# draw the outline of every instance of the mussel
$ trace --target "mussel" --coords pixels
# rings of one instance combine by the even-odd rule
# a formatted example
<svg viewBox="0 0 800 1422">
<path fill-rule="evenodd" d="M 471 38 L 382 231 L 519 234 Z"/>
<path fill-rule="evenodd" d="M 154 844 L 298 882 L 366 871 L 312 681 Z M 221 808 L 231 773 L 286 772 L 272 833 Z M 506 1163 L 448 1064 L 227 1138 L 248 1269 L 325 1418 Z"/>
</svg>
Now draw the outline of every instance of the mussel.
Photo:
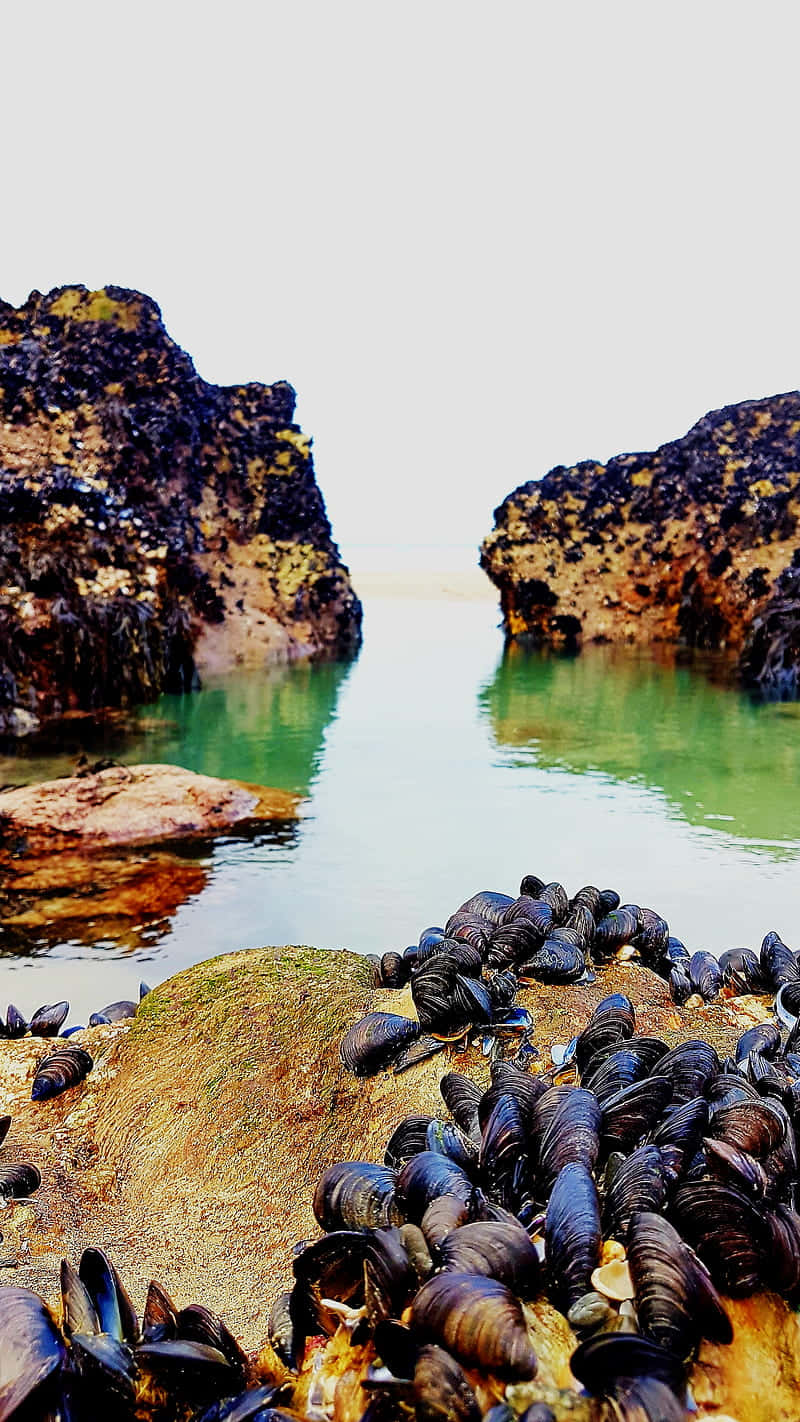
<svg viewBox="0 0 800 1422">
<path fill-rule="evenodd" d="M 370 1012 L 350 1028 L 340 1045 L 340 1057 L 343 1065 L 357 1076 L 364 1077 L 376 1074 L 390 1065 L 402 1049 L 421 1035 L 419 1023 L 405 1017 L 385 1012 Z"/>
<path fill-rule="evenodd" d="M 576 1301 L 589 1291 L 591 1274 L 600 1260 L 601 1232 L 597 1191 L 591 1174 L 583 1164 L 573 1162 L 564 1166 L 552 1189 L 545 1216 L 545 1255 L 552 1296 L 557 1306 L 565 1315 Z"/>
<path fill-rule="evenodd" d="M 86 1077 L 93 1067 L 93 1060 L 89 1052 L 79 1047 L 70 1045 L 58 1049 L 42 1061 L 38 1067 L 32 1083 L 31 1098 L 35 1101 L 47 1100 L 74 1086 Z"/>
<path fill-rule="evenodd" d="M 708 1274 L 671 1224 L 659 1214 L 640 1210 L 632 1215 L 627 1242 L 628 1265 L 633 1283 L 637 1315 L 641 1333 L 682 1359 L 688 1359 L 703 1338 L 725 1344 L 732 1342 L 733 1332 L 729 1319 Z"/>
<path fill-rule="evenodd" d="M 361 1161 L 335 1163 L 324 1172 L 315 1189 L 312 1205 L 315 1217 L 323 1230 L 333 1231 L 380 1227 L 397 1222 L 399 1218 L 395 1198 L 395 1190 L 398 1177 L 393 1169 Z"/>
<path fill-rule="evenodd" d="M 411 1304 L 411 1321 L 413 1329 L 425 1340 L 441 1344 L 466 1366 L 478 1366 L 507 1379 L 526 1379 L 534 1376 L 537 1369 L 536 1355 L 529 1339 L 522 1306 L 513 1293 L 499 1281 L 475 1274 L 443 1273 L 433 1277 L 422 1286 Z"/>
</svg>

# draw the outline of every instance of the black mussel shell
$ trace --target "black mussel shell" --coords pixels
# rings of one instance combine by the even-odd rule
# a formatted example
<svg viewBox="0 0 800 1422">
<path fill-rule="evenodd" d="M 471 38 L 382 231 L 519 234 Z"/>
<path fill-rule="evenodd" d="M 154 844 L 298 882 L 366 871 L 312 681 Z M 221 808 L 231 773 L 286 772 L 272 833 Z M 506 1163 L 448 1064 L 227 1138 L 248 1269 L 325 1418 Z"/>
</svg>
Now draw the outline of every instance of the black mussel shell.
<svg viewBox="0 0 800 1422">
<path fill-rule="evenodd" d="M 421 1227 L 409 1221 L 399 1227 L 399 1235 L 409 1263 L 418 1283 L 423 1282 L 433 1271 L 434 1266 L 430 1248 Z"/>
<path fill-rule="evenodd" d="M 570 901 L 570 910 L 580 907 L 587 909 L 595 922 L 605 915 L 609 910 L 605 907 L 600 890 L 592 885 L 587 885 L 580 888 Z"/>
<path fill-rule="evenodd" d="M 759 963 L 762 974 L 773 992 L 777 992 L 783 983 L 797 978 L 799 974 L 797 962 L 793 953 L 776 932 L 772 931 L 768 933 L 762 941 L 759 958 Z"/>
<path fill-rule="evenodd" d="M 729 1183 L 708 1179 L 681 1184 L 673 1199 L 670 1214 L 682 1237 L 698 1254 L 709 1270 L 716 1285 L 724 1292 L 734 1296 L 749 1295 L 765 1287 L 771 1243 L 768 1223 L 761 1205 Z"/>
<path fill-rule="evenodd" d="M 270 1311 L 267 1330 L 269 1343 L 279 1360 L 292 1372 L 298 1372 L 302 1363 L 306 1337 L 302 1321 L 295 1317 L 297 1303 L 299 1296 L 292 1290 L 280 1294 L 274 1302 Z"/>
<path fill-rule="evenodd" d="M 703 1338 L 728 1345 L 733 1339 L 732 1327 L 708 1274 L 671 1224 L 658 1213 L 639 1211 L 632 1216 L 627 1243 L 627 1258 L 633 1284 L 636 1310 L 641 1333 L 681 1359 L 688 1359 Z"/>
<path fill-rule="evenodd" d="M 9 1004 L 7 1012 L 5 1036 L 11 1039 L 23 1037 L 28 1029 L 28 1024 L 26 1020 L 18 1010 L 14 1004 Z"/>
<path fill-rule="evenodd" d="M 398 1171 L 406 1161 L 423 1150 L 427 1149 L 427 1129 L 433 1118 L 426 1115 L 415 1115 L 404 1118 L 395 1129 L 386 1146 L 384 1156 L 384 1164 L 393 1170 Z"/>
<path fill-rule="evenodd" d="M 645 1078 L 655 1070 L 657 1064 L 667 1053 L 667 1046 L 658 1037 L 634 1036 L 617 1047 L 599 1048 L 593 1055 L 581 1076 L 581 1084 L 595 1094 L 601 1103 L 623 1088 Z"/>
<path fill-rule="evenodd" d="M 667 944 L 664 953 L 664 958 L 667 963 L 675 964 L 679 962 L 683 962 L 688 961 L 691 956 L 686 946 L 681 940 L 674 936 L 670 935 L 667 940 Z"/>
<path fill-rule="evenodd" d="M 178 1312 L 172 1300 L 163 1287 L 155 1281 L 150 1281 L 146 1299 L 142 1322 L 142 1337 L 145 1342 L 163 1341 L 177 1336 L 178 1327 L 177 1320 Z"/>
<path fill-rule="evenodd" d="M 438 954 L 419 965 L 411 981 L 411 992 L 421 1029 L 425 1032 L 442 1033 L 464 1031 L 470 1020 L 463 1010 L 455 1004 L 458 968 L 445 954 Z"/>
<path fill-rule="evenodd" d="M 734 1146 L 727 1141 L 710 1138 L 704 1138 L 702 1143 L 708 1171 L 716 1177 L 755 1197 L 763 1197 L 768 1187 L 768 1178 L 763 1166 L 756 1158 Z"/>
<path fill-rule="evenodd" d="M 538 898 L 541 891 L 545 886 L 545 881 L 533 874 L 523 876 L 520 885 L 519 892 L 520 896 L 525 896 L 533 898 Z"/>
<path fill-rule="evenodd" d="M 601 1138 L 602 1149 L 606 1152 L 617 1150 L 627 1154 L 654 1125 L 661 1115 L 671 1095 L 671 1085 L 663 1078 L 654 1076 L 635 1082 L 619 1091 L 602 1103 Z"/>
<path fill-rule="evenodd" d="M 706 1093 L 706 1088 L 719 1071 L 719 1059 L 713 1047 L 700 1039 L 689 1039 L 664 1054 L 653 1069 L 652 1075 L 668 1079 L 672 1086 L 672 1105 L 679 1105 Z"/>
<path fill-rule="evenodd" d="M 477 915 L 473 915 L 450 921 L 449 935 L 452 940 L 466 943 L 474 948 L 485 958 L 489 949 L 492 927 Z"/>
<path fill-rule="evenodd" d="M 786 1117 L 777 1105 L 756 1097 L 755 1100 L 737 1103 L 720 1107 L 713 1111 L 709 1125 L 709 1135 L 714 1138 L 726 1140 L 732 1145 L 758 1158 L 763 1158 L 779 1147 L 786 1133 Z"/>
<path fill-rule="evenodd" d="M 69 1338 L 73 1333 L 92 1334 L 101 1331 L 97 1313 L 88 1290 L 75 1269 L 65 1258 L 61 1261 L 60 1276 L 62 1307 L 62 1326 L 64 1334 Z"/>
<path fill-rule="evenodd" d="M 778 1203 L 767 1215 L 767 1223 L 770 1235 L 771 1247 L 768 1251 L 764 1266 L 766 1286 L 781 1293 L 794 1295 L 800 1286 L 800 1216 L 793 1210 Z"/>
<path fill-rule="evenodd" d="M 102 1397 L 107 1408 L 121 1408 L 122 1416 L 135 1399 L 137 1369 L 131 1349 L 123 1342 L 105 1333 L 83 1335 L 75 1332 L 71 1340 L 71 1354 L 73 1364 L 85 1382 L 88 1390 L 92 1395 Z"/>
<path fill-rule="evenodd" d="M 709 1115 L 709 1105 L 704 1097 L 697 1097 L 679 1106 L 673 1107 L 666 1111 L 651 1135 L 652 1142 L 659 1147 L 673 1146 L 678 1148 L 687 1160 L 695 1154 L 708 1127 Z"/>
<path fill-rule="evenodd" d="M 549 984 L 568 983 L 576 981 L 583 975 L 586 966 L 584 954 L 579 947 L 551 936 L 518 968 L 520 982 L 540 982 Z"/>
<path fill-rule="evenodd" d="M 538 1291 L 541 1279 L 541 1269 L 537 1252 L 524 1228 L 516 1222 L 480 1221 L 462 1224 L 441 1241 L 438 1254 L 441 1270 L 449 1272 L 486 1275 L 502 1282 L 521 1298 L 532 1298 Z"/>
<path fill-rule="evenodd" d="M 511 1007 L 519 985 L 516 977 L 511 970 L 496 971 L 487 981 L 486 985 L 492 1005 L 494 1016 L 501 1014 Z"/>
<path fill-rule="evenodd" d="M 280 1395 L 281 1390 L 273 1385 L 263 1385 L 255 1388 L 251 1388 L 232 1397 L 215 1402 L 197 1418 L 197 1422 L 292 1422 L 291 1414 L 282 1412 L 273 1405 Z"/>
<path fill-rule="evenodd" d="M 93 1067 L 93 1059 L 88 1052 L 78 1046 L 66 1046 L 57 1050 L 43 1060 L 38 1067 L 32 1083 L 31 1099 L 35 1101 L 45 1100 L 55 1096 L 77 1084 L 86 1077 Z"/>
<path fill-rule="evenodd" d="M 764 994 L 770 992 L 770 980 L 762 971 L 759 957 L 750 950 L 737 950 L 727 951 L 720 955 L 719 963 L 723 974 L 723 985 L 737 995 Z"/>
<path fill-rule="evenodd" d="M 500 924 L 506 911 L 514 901 L 510 896 L 493 891 L 484 890 L 477 893 L 462 904 L 452 917 L 457 917 L 463 915 L 476 915 L 490 924 Z M 444 931 L 449 934 L 449 919 Z"/>
<path fill-rule="evenodd" d="M 596 924 L 593 948 L 595 955 L 602 957 L 609 956 L 625 944 L 632 942 L 639 930 L 639 915 L 634 906 L 624 906 L 611 911 Z"/>
<path fill-rule="evenodd" d="M 0 1418 L 6 1419 L 21 1413 L 22 1406 L 35 1390 L 62 1367 L 66 1359 L 66 1349 L 52 1314 L 40 1297 L 28 1289 L 6 1286 L 0 1288 L 0 1336 L 2 1340 L 2 1366 L 0 1370 Z"/>
<path fill-rule="evenodd" d="M 715 1110 L 727 1105 L 758 1100 L 759 1094 L 754 1085 L 736 1069 L 735 1063 L 731 1061 L 729 1066 L 710 1082 L 706 1094 L 710 1109 Z"/>
<path fill-rule="evenodd" d="M 694 988 L 688 972 L 682 964 L 675 964 L 669 974 L 669 985 L 671 998 L 678 1005 L 683 1006 L 693 994 Z"/>
<path fill-rule="evenodd" d="M 411 1306 L 411 1326 L 423 1340 L 437 1342 L 467 1366 L 480 1367 L 501 1377 L 522 1380 L 534 1377 L 537 1367 L 536 1356 L 530 1342 L 522 1306 L 513 1293 L 502 1283 L 480 1275 L 443 1273 L 429 1279 L 418 1292 Z"/>
<path fill-rule="evenodd" d="M 552 1297 L 557 1307 L 566 1315 L 573 1304 L 589 1290 L 591 1274 L 599 1261 L 602 1240 L 597 1192 L 592 1176 L 583 1164 L 573 1162 L 564 1166 L 554 1185 L 547 1207 L 545 1219 L 545 1256 Z"/>
<path fill-rule="evenodd" d="M 382 985 L 389 988 L 400 988 L 404 986 L 410 977 L 410 965 L 403 955 L 395 951 L 387 951 L 382 956 L 380 962 L 380 971 Z"/>
<path fill-rule="evenodd" d="M 367 1162 L 357 1161 L 336 1163 L 324 1172 L 315 1189 L 312 1205 L 315 1217 L 322 1228 L 328 1231 L 337 1231 L 379 1227 L 397 1222 L 395 1190 L 398 1177 L 393 1169 Z"/>
<path fill-rule="evenodd" d="M 107 1254 L 101 1248 L 88 1248 L 83 1251 L 79 1264 L 79 1277 L 90 1295 L 102 1331 L 121 1341 L 136 1345 L 139 1338 L 138 1316 L 130 1298 L 113 1264 Z"/>
<path fill-rule="evenodd" d="M 669 927 L 666 921 L 651 909 L 641 907 L 639 915 L 640 926 L 634 942 L 643 960 L 650 965 L 659 963 L 666 953 L 669 940 Z"/>
<path fill-rule="evenodd" d="M 792 1107 L 791 1087 L 793 1079 L 786 1071 L 783 1062 L 779 1061 L 777 1065 L 766 1059 L 757 1052 L 753 1052 L 747 1059 L 747 1069 L 748 1079 L 761 1096 L 773 1097 L 783 1102 L 791 1113 Z"/>
<path fill-rule="evenodd" d="M 483 962 L 481 954 L 477 948 L 473 947 L 470 943 L 457 940 L 451 940 L 448 946 L 448 955 L 456 965 L 462 977 L 475 979 L 480 977 L 483 969 Z"/>
<path fill-rule="evenodd" d="M 373 1230 L 368 1234 L 364 1257 L 364 1277 L 365 1305 L 369 1322 L 373 1328 L 380 1322 L 391 1317 L 399 1317 L 417 1286 L 417 1278 L 412 1268 L 399 1230 L 395 1228 Z"/>
<path fill-rule="evenodd" d="M 564 929 L 574 934 L 578 944 L 585 953 L 590 952 L 594 937 L 595 925 L 595 920 L 589 908 L 582 904 L 576 904 L 571 907 L 564 924 Z"/>
<path fill-rule="evenodd" d="M 563 1167 L 571 1161 L 580 1162 L 592 1173 L 599 1155 L 599 1136 L 601 1121 L 601 1110 L 597 1099 L 591 1091 L 577 1088 L 569 1092 L 559 1105 L 539 1142 L 537 1165 L 537 1190 L 540 1197 L 545 1197 Z"/>
<path fill-rule="evenodd" d="M 141 1371 L 155 1379 L 158 1384 L 169 1390 L 179 1390 L 190 1400 L 207 1399 L 233 1393 L 239 1385 L 237 1374 L 223 1354 L 217 1349 L 195 1341 L 179 1339 L 143 1344 L 136 1350 L 136 1361 Z"/>
<path fill-rule="evenodd" d="M 480 1422 L 481 1410 L 474 1392 L 461 1366 L 449 1353 L 434 1344 L 428 1344 L 420 1349 L 416 1362 L 413 1381 L 414 1415 L 418 1422 Z"/>
<path fill-rule="evenodd" d="M 486 956 L 486 963 L 488 968 L 504 969 L 516 964 L 533 954 L 544 940 L 545 935 L 537 930 L 534 925 L 525 919 L 520 919 L 516 921 L 500 925 L 492 930 L 490 943 Z"/>
<path fill-rule="evenodd" d="M 493 1011 L 493 1002 L 486 983 L 474 977 L 467 977 L 458 971 L 455 981 L 453 996 L 452 1012 L 456 1018 L 460 1017 L 466 1025 L 485 1025 L 491 1022 Z"/>
<path fill-rule="evenodd" d="M 620 905 L 621 901 L 621 897 L 617 891 L 609 888 L 599 890 L 600 900 L 600 910 L 603 917 L 615 911 Z"/>
<path fill-rule="evenodd" d="M 545 885 L 539 894 L 540 901 L 546 903 L 551 907 L 556 924 L 561 924 L 569 912 L 569 899 L 563 886 L 557 880 Z"/>
<path fill-rule="evenodd" d="M 447 1193 L 433 1198 L 423 1213 L 420 1226 L 428 1247 L 434 1252 L 438 1251 L 443 1241 L 451 1233 L 469 1221 L 471 1207 L 470 1202 L 457 1195 Z"/>
<path fill-rule="evenodd" d="M 57 1035 L 69 1012 L 69 1004 L 66 1000 L 55 1004 L 48 1004 L 38 1008 L 30 1022 L 29 1027 L 31 1034 L 44 1037 Z"/>
<path fill-rule="evenodd" d="M 424 1151 L 411 1158 L 398 1174 L 395 1187 L 395 1197 L 397 1208 L 405 1219 L 420 1224 L 430 1202 L 439 1195 L 454 1194 L 468 1203 L 471 1198 L 473 1186 L 469 1177 L 464 1170 L 448 1157 L 431 1151 Z"/>
<path fill-rule="evenodd" d="M 790 980 L 781 985 L 779 992 L 780 1005 L 787 1016 L 782 1019 L 786 1022 L 787 1017 L 800 1017 L 800 978 Z M 778 1011 L 778 1002 L 776 998 L 775 1010 Z"/>
<path fill-rule="evenodd" d="M 623 1378 L 617 1380 L 610 1392 L 611 1405 L 615 1422 L 685 1422 L 687 1413 L 683 1403 L 673 1388 L 658 1378 L 650 1376 Z"/>
<path fill-rule="evenodd" d="M 685 1368 L 682 1360 L 657 1343 L 639 1334 L 624 1332 L 613 1332 L 593 1336 L 581 1343 L 570 1358 L 570 1368 L 573 1374 L 590 1392 L 600 1395 L 611 1392 L 619 1379 L 648 1378 L 656 1379 L 672 1389 L 680 1389 L 685 1382 Z"/>
<path fill-rule="evenodd" d="M 12 1119 L 10 1115 L 0 1117 L 0 1145 L 2 1144 L 6 1137 L 10 1128 Z"/>
<path fill-rule="evenodd" d="M 331 1336 L 340 1324 L 340 1317 L 326 1306 L 325 1299 L 356 1306 L 364 1302 L 364 1260 L 370 1236 L 366 1230 L 330 1232 L 308 1245 L 295 1255 L 292 1263 L 296 1282 L 290 1307 L 290 1317 L 295 1329 L 293 1344 L 297 1352 L 301 1352 L 306 1335 L 320 1331 Z"/>
<path fill-rule="evenodd" d="M 434 1118 L 429 1123 L 426 1133 L 426 1148 L 446 1156 L 458 1164 L 468 1173 L 477 1169 L 478 1149 L 476 1144 L 452 1122 L 445 1122 Z"/>
<path fill-rule="evenodd" d="M 691 955 L 688 965 L 689 975 L 694 991 L 700 994 L 706 1002 L 714 1000 L 718 995 L 722 985 L 722 973 L 717 959 L 710 953 L 704 950 L 699 950 Z"/>
<path fill-rule="evenodd" d="M 744 1061 L 752 1053 L 757 1053 L 768 1059 L 774 1058 L 779 1051 L 781 1040 L 780 1031 L 774 1022 L 769 1021 L 757 1025 L 745 1031 L 738 1039 L 735 1051 L 735 1061 L 739 1063 Z"/>
<path fill-rule="evenodd" d="M 220 1351 L 232 1367 L 240 1372 L 243 1381 L 248 1368 L 247 1356 L 235 1338 L 219 1316 L 203 1305 L 191 1304 L 177 1314 L 178 1338 L 205 1344 Z"/>
<path fill-rule="evenodd" d="M 667 1199 L 671 1182 L 671 1173 L 666 1165 L 660 1149 L 654 1144 L 646 1144 L 633 1151 L 619 1166 L 605 1189 L 603 1208 L 603 1226 L 604 1236 L 624 1243 L 633 1213 L 639 1210 L 659 1211 Z"/>
<path fill-rule="evenodd" d="M 526 1198 L 530 1174 L 525 1127 L 518 1102 L 512 1095 L 499 1095 L 483 1128 L 479 1160 L 480 1178 L 490 1198 L 514 1214 Z"/>
<path fill-rule="evenodd" d="M 119 1000 L 105 1006 L 97 1013 L 93 1013 L 89 1019 L 89 1026 L 100 1025 L 100 1023 L 114 1023 L 134 1017 L 137 1011 L 138 1004 L 130 1000 Z M 32 1022 L 30 1031 L 34 1032 L 34 1023 Z"/>
<path fill-rule="evenodd" d="M 340 1045 L 340 1057 L 343 1065 L 357 1076 L 362 1077 L 373 1075 L 389 1066 L 401 1050 L 420 1035 L 420 1024 L 405 1017 L 383 1012 L 371 1012 L 354 1024 L 346 1034 Z"/>
<path fill-rule="evenodd" d="M 521 895 L 510 906 L 503 915 L 502 926 L 507 926 L 517 922 L 528 923 L 538 936 L 539 941 L 543 941 L 549 930 L 555 926 L 555 920 L 551 904 L 536 897 Z"/>
<path fill-rule="evenodd" d="M 624 995 L 618 994 L 603 999 L 596 1007 L 588 1024 L 577 1038 L 575 1057 L 578 1068 L 581 1073 L 595 1052 L 620 1044 L 631 1037 L 635 1030 L 635 1015 L 632 1005 Z"/>
<path fill-rule="evenodd" d="M 399 1075 L 420 1062 L 445 1050 L 446 1043 L 443 1039 L 429 1035 L 424 1035 L 410 1041 L 402 1047 L 392 1062 L 392 1071 L 394 1075 Z"/>
<path fill-rule="evenodd" d="M 459 1073 L 451 1072 L 445 1074 L 440 1081 L 439 1087 L 444 1102 L 460 1129 L 473 1139 L 480 1138 L 480 1127 L 478 1117 L 478 1109 L 481 1098 L 480 1088 L 469 1078 Z"/>
<path fill-rule="evenodd" d="M 0 1196 L 7 1198 L 24 1198 L 30 1196 L 41 1185 L 41 1175 L 36 1166 L 28 1163 L 0 1164 Z"/>
<path fill-rule="evenodd" d="M 491 1063 L 491 1085 L 479 1100 L 479 1123 L 482 1130 L 498 1099 L 505 1095 L 513 1096 L 519 1107 L 524 1126 L 529 1131 L 532 1127 L 536 1103 L 551 1085 L 550 1078 L 545 1075 L 533 1075 L 511 1061 L 502 1059 Z"/>
<path fill-rule="evenodd" d="M 437 926 L 433 926 L 423 930 L 419 937 L 417 948 L 419 952 L 425 955 L 427 951 L 433 946 L 443 941 L 445 937 L 445 933 L 443 928 Z"/>
</svg>

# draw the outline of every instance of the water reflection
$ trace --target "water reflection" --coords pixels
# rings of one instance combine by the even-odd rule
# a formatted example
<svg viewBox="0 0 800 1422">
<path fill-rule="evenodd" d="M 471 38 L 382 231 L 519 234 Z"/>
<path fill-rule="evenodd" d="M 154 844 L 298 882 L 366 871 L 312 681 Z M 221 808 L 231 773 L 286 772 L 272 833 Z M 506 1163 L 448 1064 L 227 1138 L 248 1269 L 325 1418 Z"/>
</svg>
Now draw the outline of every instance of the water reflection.
<svg viewBox="0 0 800 1422">
<path fill-rule="evenodd" d="M 800 839 L 800 708 L 796 705 L 756 705 L 746 697 L 709 679 L 701 669 L 663 664 L 634 651 L 591 647 L 572 660 L 509 648 L 479 695 L 479 704 L 488 720 L 502 764 L 599 774 L 663 793 L 672 809 L 690 824 L 772 844 Z"/>
</svg>

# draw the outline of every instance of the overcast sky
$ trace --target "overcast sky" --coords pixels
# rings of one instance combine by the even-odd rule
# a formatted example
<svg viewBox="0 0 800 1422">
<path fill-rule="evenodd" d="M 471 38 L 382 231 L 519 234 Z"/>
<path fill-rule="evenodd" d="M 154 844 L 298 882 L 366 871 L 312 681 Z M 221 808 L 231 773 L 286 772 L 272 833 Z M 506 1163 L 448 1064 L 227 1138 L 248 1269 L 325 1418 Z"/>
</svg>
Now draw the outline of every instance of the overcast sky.
<svg viewBox="0 0 800 1422">
<path fill-rule="evenodd" d="M 798 387 L 798 11 L 791 4 L 736 5 L 727 0 L 470 4 L 445 0 L 224 3 L 207 18 L 196 4 L 95 5 L 29 3 L 3 7 L 3 113 L 0 295 L 13 302 L 66 281 L 138 287 L 159 301 L 168 327 L 206 378 L 221 382 L 288 378 L 298 390 L 298 419 L 314 437 L 318 475 L 339 542 L 477 542 L 491 526 L 491 510 L 516 484 L 557 464 L 652 446 L 681 434 L 710 407 Z"/>
</svg>

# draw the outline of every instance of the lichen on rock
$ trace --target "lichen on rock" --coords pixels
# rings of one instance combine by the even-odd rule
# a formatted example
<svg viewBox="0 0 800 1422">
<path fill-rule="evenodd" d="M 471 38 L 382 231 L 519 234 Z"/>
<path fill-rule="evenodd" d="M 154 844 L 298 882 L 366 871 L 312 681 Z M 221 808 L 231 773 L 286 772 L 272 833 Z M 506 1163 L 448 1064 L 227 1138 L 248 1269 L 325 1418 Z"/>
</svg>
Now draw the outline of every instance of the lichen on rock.
<svg viewBox="0 0 800 1422">
<path fill-rule="evenodd" d="M 741 681 L 768 696 L 797 696 L 800 654 L 800 391 L 726 407 L 705 416 L 684 436 L 652 452 L 621 455 L 604 464 L 586 460 L 570 468 L 560 467 L 515 489 L 495 511 L 495 528 L 482 545 L 481 565 L 500 591 L 505 631 L 508 639 L 574 649 L 584 642 L 662 643 L 725 650 L 734 659 Z"/>
<path fill-rule="evenodd" d="M 157 305 L 145 295 L 113 286 L 93 292 L 76 285 L 32 296 L 18 309 L 0 301 L 0 732 L 25 735 L 42 718 L 71 710 L 139 703 L 169 689 L 189 689 L 207 660 L 213 666 L 352 654 L 360 644 L 361 608 L 335 544 L 315 476 L 309 438 L 293 423 L 295 392 L 287 382 L 216 387 L 199 378 L 189 357 L 166 333 Z"/>
</svg>

